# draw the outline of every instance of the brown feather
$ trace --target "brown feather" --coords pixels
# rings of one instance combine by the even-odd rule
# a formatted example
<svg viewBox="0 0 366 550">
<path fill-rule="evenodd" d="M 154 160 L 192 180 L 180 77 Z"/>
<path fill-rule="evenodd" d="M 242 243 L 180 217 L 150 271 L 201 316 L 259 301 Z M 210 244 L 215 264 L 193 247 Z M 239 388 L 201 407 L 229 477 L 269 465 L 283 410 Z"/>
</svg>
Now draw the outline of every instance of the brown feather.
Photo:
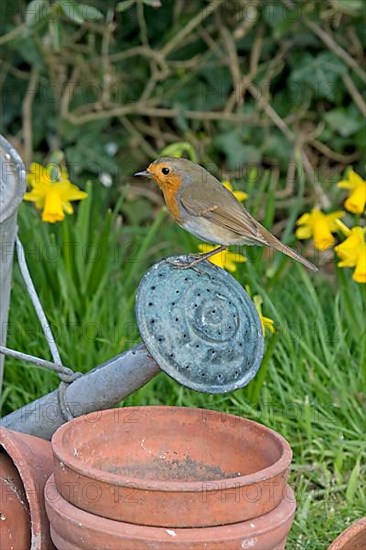
<svg viewBox="0 0 366 550">
<path fill-rule="evenodd" d="M 182 206 L 190 215 L 203 217 L 216 224 L 234 233 L 239 236 L 248 236 L 249 241 L 253 239 L 258 244 L 265 244 L 258 229 L 256 220 L 247 212 L 237 200 L 234 195 L 221 184 L 213 176 L 209 174 L 209 181 L 205 181 L 198 185 L 186 187 L 180 197 Z M 212 187 L 216 188 L 213 191 Z"/>
<path fill-rule="evenodd" d="M 181 195 L 181 204 L 188 213 L 193 216 L 199 216 L 204 218 L 219 226 L 224 228 L 243 238 L 243 243 L 254 245 L 262 245 L 268 246 L 280 251 L 295 260 L 301 263 L 313 271 L 317 271 L 317 267 L 292 249 L 280 241 L 268 230 L 250 215 L 231 192 L 224 187 L 220 182 L 209 173 L 207 179 L 201 185 L 191 186 L 187 187 Z M 212 187 L 215 188 L 213 192 Z"/>
</svg>

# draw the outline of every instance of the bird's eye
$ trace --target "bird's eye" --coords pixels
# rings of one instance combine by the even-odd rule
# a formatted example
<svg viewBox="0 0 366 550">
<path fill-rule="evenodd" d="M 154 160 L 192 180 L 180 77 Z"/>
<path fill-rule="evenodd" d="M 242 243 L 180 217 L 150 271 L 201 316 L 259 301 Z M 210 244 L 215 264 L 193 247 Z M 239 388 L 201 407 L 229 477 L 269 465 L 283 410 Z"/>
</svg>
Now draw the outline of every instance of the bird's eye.
<svg viewBox="0 0 366 550">
<path fill-rule="evenodd" d="M 163 167 L 165 168 L 161 168 L 163 169 L 161 170 L 164 175 L 168 175 L 170 171 L 170 169 L 166 167 Z"/>
</svg>

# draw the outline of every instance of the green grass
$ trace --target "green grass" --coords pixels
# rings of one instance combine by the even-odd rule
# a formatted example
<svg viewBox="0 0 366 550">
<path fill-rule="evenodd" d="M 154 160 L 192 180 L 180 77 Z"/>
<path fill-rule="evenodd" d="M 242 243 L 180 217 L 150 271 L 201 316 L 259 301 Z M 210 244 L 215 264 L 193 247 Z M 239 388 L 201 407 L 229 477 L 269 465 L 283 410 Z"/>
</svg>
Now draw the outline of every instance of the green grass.
<svg viewBox="0 0 366 550">
<path fill-rule="evenodd" d="M 295 522 L 289 537 L 288 549 L 324 549 L 349 523 L 365 514 L 365 469 L 360 457 L 364 451 L 365 413 L 365 289 L 351 281 L 350 273 L 338 271 L 334 278 L 320 273 L 311 276 L 301 267 L 276 254 L 274 261 L 267 261 L 251 250 L 248 255 L 257 260 L 239 266 L 236 276 L 243 285 L 249 284 L 253 292 L 263 295 L 265 314 L 275 319 L 277 333 L 266 341 L 266 356 L 258 376 L 245 388 L 228 395 L 211 396 L 188 390 L 161 374 L 125 400 L 124 405 L 160 404 L 203 407 L 225 411 L 256 420 L 278 431 L 289 441 L 294 453 L 291 478 L 298 505 Z M 113 211 L 106 214 L 106 191 L 96 187 L 89 190 L 90 197 L 80 205 L 77 215 L 56 226 L 44 225 L 28 203 L 20 208 L 20 232 L 31 272 L 53 329 L 64 363 L 76 370 L 85 371 L 137 343 L 139 338 L 134 315 L 134 301 L 137 285 L 147 268 L 162 257 L 194 250 L 197 241 L 169 222 L 163 209 L 148 228 L 121 225 L 120 207 L 124 200 L 123 195 Z M 8 346 L 45 358 L 50 356 L 17 268 L 15 268 L 10 317 Z M 7 358 L 2 405 L 5 414 L 54 389 L 58 385 L 55 375 Z M 289 219 L 286 235 L 290 235 L 297 209 Z M 267 221 L 271 224 L 271 212 L 266 211 Z"/>
</svg>

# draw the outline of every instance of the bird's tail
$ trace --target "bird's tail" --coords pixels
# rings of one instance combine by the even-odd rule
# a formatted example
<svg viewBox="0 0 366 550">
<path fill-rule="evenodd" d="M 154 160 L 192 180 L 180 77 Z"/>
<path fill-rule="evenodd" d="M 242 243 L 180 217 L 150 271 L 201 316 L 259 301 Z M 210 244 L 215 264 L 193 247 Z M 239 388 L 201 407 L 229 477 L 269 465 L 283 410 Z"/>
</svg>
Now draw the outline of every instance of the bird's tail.
<svg viewBox="0 0 366 550">
<path fill-rule="evenodd" d="M 271 247 L 283 253 L 294 260 L 302 264 L 309 269 L 313 271 L 317 271 L 319 269 L 313 263 L 306 259 L 301 255 L 291 248 L 284 244 L 279 240 L 269 231 L 263 227 L 261 227 L 261 235 L 264 239 L 266 241 L 266 245 Z"/>
</svg>

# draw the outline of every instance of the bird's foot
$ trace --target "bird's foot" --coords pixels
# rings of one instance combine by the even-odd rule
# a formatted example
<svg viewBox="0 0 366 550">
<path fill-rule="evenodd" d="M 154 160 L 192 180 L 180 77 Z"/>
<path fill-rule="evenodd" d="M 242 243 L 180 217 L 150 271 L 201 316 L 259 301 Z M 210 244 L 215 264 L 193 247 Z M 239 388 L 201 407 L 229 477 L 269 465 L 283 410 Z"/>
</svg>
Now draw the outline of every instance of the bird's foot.
<svg viewBox="0 0 366 550">
<path fill-rule="evenodd" d="M 172 265 L 181 269 L 195 269 L 198 273 L 203 274 L 203 272 L 197 269 L 196 266 L 203 261 L 207 260 L 211 257 L 220 252 L 225 251 L 227 247 L 226 245 L 222 245 L 217 248 L 205 253 L 197 254 L 190 254 L 187 258 L 193 258 L 193 260 L 184 260 L 180 258 L 170 259 L 166 260 Z"/>
<path fill-rule="evenodd" d="M 191 260 L 185 260 L 181 258 L 177 258 L 173 259 L 169 258 L 166 261 L 173 266 L 179 269 L 194 269 L 197 273 L 202 274 L 204 273 L 196 267 L 201 261 L 205 260 L 205 259 L 204 257 L 203 259 L 201 254 L 191 254 L 190 253 L 189 258 L 194 258 Z"/>
</svg>

